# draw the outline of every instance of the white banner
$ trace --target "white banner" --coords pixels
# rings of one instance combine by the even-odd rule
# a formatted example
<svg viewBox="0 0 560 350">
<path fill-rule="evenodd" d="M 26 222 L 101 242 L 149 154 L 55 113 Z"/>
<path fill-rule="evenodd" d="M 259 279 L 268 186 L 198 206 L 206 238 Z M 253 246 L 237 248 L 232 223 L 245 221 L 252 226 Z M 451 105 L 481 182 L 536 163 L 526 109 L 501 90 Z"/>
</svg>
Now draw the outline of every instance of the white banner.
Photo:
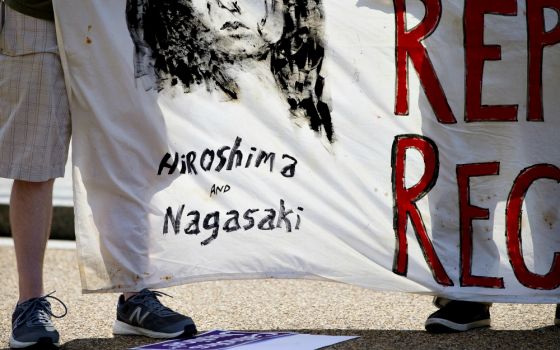
<svg viewBox="0 0 560 350">
<path fill-rule="evenodd" d="M 480 301 L 560 302 L 560 194 L 559 87 L 560 50 L 559 1 L 406 0 L 156 0 L 55 0 L 57 22 L 70 93 L 73 122 L 73 167 L 76 222 L 83 289 L 87 291 L 112 291 L 162 287 L 204 280 L 258 278 L 313 278 L 342 282 L 380 290 L 416 292 Z"/>
</svg>

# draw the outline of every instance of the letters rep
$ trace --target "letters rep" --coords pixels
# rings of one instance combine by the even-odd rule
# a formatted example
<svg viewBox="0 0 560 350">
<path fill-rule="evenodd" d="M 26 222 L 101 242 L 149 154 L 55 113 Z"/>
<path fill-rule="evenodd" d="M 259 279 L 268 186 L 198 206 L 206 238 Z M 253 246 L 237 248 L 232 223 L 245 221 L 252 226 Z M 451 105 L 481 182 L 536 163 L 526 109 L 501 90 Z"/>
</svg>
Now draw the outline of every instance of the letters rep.
<svg viewBox="0 0 560 350">
<path fill-rule="evenodd" d="M 411 61 L 428 100 L 432 107 L 439 123 L 452 124 L 457 122 L 437 75 L 426 48 L 422 45 L 422 41 L 429 37 L 437 28 L 442 14 L 442 0 L 422 0 L 425 7 L 425 15 L 421 22 L 411 30 L 407 30 L 406 19 L 406 0 L 394 0 L 396 27 L 396 88 L 395 115 L 408 115 L 409 110 L 408 99 L 408 61 Z M 490 1 L 486 0 L 465 0 L 463 22 L 465 59 L 465 114 L 464 118 L 466 122 L 490 121 L 517 121 L 518 105 L 482 105 L 482 92 L 484 61 L 498 61 L 502 59 L 500 45 L 485 45 L 484 40 L 484 14 L 507 16 L 517 16 L 517 0 Z M 550 9 L 560 14 L 560 0 L 526 0 L 526 13 L 528 46 L 527 121 L 543 121 L 542 80 L 544 47 L 560 43 L 560 26 L 559 22 L 551 31 L 546 31 L 545 26 L 544 9 Z"/>
</svg>

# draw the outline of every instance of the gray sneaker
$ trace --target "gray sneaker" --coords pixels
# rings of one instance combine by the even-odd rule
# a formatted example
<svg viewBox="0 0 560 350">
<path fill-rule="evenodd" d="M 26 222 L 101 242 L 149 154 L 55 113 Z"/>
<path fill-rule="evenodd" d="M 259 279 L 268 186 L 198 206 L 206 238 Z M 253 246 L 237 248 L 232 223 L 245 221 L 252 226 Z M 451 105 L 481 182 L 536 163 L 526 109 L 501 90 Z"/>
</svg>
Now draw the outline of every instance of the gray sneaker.
<svg viewBox="0 0 560 350">
<path fill-rule="evenodd" d="M 117 306 L 117 319 L 114 324 L 113 330 L 113 334 L 120 335 L 142 335 L 154 338 L 185 338 L 194 336 L 197 332 L 196 326 L 191 318 L 178 313 L 162 305 L 158 298 L 163 295 L 168 295 L 158 291 L 152 291 L 145 289 L 134 296 L 125 301 L 123 295 L 120 296 Z"/>
<path fill-rule="evenodd" d="M 9 342 L 11 348 L 18 349 L 25 348 L 32 349 L 58 349 L 59 345 L 59 334 L 54 327 L 51 321 L 51 317 L 60 318 L 66 315 L 67 309 L 64 303 L 50 293 L 42 297 L 34 298 L 17 305 L 12 316 L 12 332 Z M 64 308 L 64 313 L 61 315 L 54 315 L 51 310 L 51 306 L 47 298 L 57 300 Z"/>
</svg>

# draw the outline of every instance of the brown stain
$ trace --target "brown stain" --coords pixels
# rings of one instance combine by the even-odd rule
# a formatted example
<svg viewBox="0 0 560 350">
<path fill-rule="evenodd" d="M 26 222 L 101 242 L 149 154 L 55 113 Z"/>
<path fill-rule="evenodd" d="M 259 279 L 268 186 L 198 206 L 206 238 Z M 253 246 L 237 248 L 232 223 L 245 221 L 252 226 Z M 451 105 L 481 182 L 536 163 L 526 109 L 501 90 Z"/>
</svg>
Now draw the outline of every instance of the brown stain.
<svg viewBox="0 0 560 350">
<path fill-rule="evenodd" d="M 92 40 L 90 36 L 86 36 L 85 43 L 89 45 L 90 44 L 92 44 Z M 93 25 L 88 25 L 87 30 L 88 34 L 89 33 L 91 32 L 93 27 L 91 26 Z"/>
<path fill-rule="evenodd" d="M 173 277 L 168 275 L 161 277 L 160 279 L 164 281 L 169 281 L 173 279 Z"/>
<path fill-rule="evenodd" d="M 116 267 L 110 267 L 108 270 L 108 274 L 110 278 L 113 278 L 117 276 L 122 270 L 121 268 L 114 266 Z"/>
<path fill-rule="evenodd" d="M 548 227 L 552 230 L 558 219 L 556 211 L 548 211 L 543 214 L 543 220 Z"/>
</svg>

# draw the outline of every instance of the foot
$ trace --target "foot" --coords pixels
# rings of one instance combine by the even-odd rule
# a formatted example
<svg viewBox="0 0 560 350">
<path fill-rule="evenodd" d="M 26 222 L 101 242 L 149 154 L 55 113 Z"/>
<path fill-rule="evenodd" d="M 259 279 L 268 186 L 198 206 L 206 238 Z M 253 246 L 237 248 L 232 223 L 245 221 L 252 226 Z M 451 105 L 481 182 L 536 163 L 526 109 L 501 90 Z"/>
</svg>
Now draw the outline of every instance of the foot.
<svg viewBox="0 0 560 350">
<path fill-rule="evenodd" d="M 194 336 L 197 332 L 195 324 L 191 318 L 176 312 L 162 305 L 158 298 L 160 295 L 168 295 L 161 292 L 144 289 L 137 294 L 125 301 L 124 296 L 120 295 L 117 307 L 117 319 L 114 324 L 113 333 L 119 335 L 142 335 L 154 338 L 184 338 Z"/>
<path fill-rule="evenodd" d="M 53 297 L 52 293 L 45 296 L 28 300 L 16 306 L 15 310 L 12 316 L 12 332 L 9 342 L 11 348 L 16 349 L 58 349 L 59 345 L 59 334 L 55 328 L 51 321 L 51 316 L 58 318 L 65 316 L 67 310 L 65 304 L 57 298 Z M 64 314 L 57 316 L 52 313 L 50 304 L 47 298 L 51 298 L 60 302 L 64 308 Z"/>
<path fill-rule="evenodd" d="M 560 327 L 560 304 L 557 304 L 556 307 L 555 318 L 554 323 L 555 325 Z"/>
<path fill-rule="evenodd" d="M 489 305 L 481 303 L 452 300 L 444 306 L 429 316 L 425 323 L 426 330 L 431 333 L 442 333 L 461 332 L 476 328 L 485 327 L 489 327 L 491 322 L 490 320 Z"/>
</svg>

